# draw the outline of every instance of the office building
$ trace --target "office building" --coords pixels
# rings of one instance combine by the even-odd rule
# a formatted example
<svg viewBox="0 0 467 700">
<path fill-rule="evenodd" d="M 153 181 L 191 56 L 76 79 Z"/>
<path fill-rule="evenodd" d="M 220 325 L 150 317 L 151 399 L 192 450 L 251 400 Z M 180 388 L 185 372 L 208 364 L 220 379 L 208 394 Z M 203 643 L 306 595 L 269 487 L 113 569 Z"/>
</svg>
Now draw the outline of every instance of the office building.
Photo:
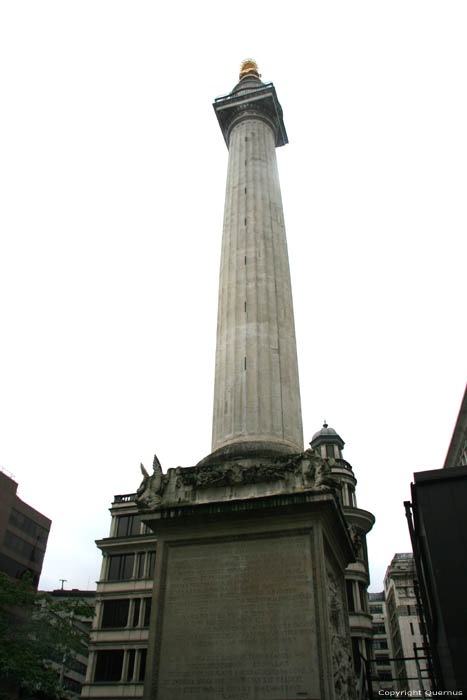
<svg viewBox="0 0 467 700">
<path fill-rule="evenodd" d="M 467 667 L 465 660 L 467 645 L 467 608 L 465 604 L 465 592 L 467 588 L 467 519 L 466 515 L 467 485 L 466 447 L 467 443 L 467 391 L 465 391 L 443 468 L 415 473 L 411 489 L 411 502 L 405 503 L 423 604 L 436 690 L 461 691 L 467 695 Z"/>
<path fill-rule="evenodd" d="M 28 573 L 31 577 L 33 585 L 37 588 L 39 581 L 49 533 L 51 525 L 51 520 L 29 505 L 23 502 L 17 495 L 18 484 L 2 470 L 0 470 L 0 570 L 13 578 L 20 579 Z"/>
</svg>

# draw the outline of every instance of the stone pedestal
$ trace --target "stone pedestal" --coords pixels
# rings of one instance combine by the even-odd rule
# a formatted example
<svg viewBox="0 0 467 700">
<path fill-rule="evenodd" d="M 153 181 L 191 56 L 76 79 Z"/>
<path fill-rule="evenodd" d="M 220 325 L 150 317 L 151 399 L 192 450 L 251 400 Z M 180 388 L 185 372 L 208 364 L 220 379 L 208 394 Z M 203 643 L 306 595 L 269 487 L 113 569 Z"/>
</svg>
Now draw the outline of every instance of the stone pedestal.
<svg viewBox="0 0 467 700">
<path fill-rule="evenodd" d="M 342 513 L 335 499 L 327 462 L 307 452 L 291 457 L 281 457 L 267 464 L 233 462 L 216 466 L 169 470 L 164 476 L 157 467 L 152 477 L 146 476 L 137 494 L 143 518 L 158 537 L 148 662 L 144 700 L 350 700 L 354 693 L 343 569 L 354 556 Z"/>
</svg>

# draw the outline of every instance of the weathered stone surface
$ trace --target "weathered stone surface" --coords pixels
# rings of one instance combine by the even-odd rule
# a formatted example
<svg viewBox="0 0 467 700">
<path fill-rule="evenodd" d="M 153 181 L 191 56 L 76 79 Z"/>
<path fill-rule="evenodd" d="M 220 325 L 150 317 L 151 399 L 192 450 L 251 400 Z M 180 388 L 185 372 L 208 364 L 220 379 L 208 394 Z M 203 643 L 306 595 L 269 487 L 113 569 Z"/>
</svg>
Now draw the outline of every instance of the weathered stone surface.
<svg viewBox="0 0 467 700">
<path fill-rule="evenodd" d="M 169 469 L 167 474 L 163 474 L 156 456 L 151 477 L 141 465 L 144 477 L 136 496 L 136 501 L 140 508 L 147 510 L 158 510 L 177 505 L 238 500 L 290 493 L 334 491 L 337 482 L 331 471 L 332 460 L 324 459 L 312 450 L 308 450 L 302 453 L 278 457 L 264 462 L 253 460 L 232 460 L 219 464 L 199 465 L 194 467 Z"/>
<path fill-rule="evenodd" d="M 309 662 L 318 654 L 314 593 L 309 536 L 293 534 L 287 537 L 267 536 L 174 546 L 169 549 L 167 564 L 158 679 L 158 700 L 253 700 L 260 697 L 264 700 L 298 697 L 319 697 L 319 675 Z"/>
<path fill-rule="evenodd" d="M 243 450 L 260 442 L 268 442 L 291 453 L 304 449 L 292 297 L 285 228 L 275 149 L 276 136 L 271 125 L 247 109 L 242 120 L 234 126 L 230 134 L 219 291 L 212 450 L 238 445 Z M 255 102 L 255 90 L 251 89 L 250 101 Z"/>
<path fill-rule="evenodd" d="M 329 700 L 351 700 L 353 696 L 348 625 L 343 574 L 346 565 L 353 557 L 352 542 L 335 495 L 335 483 L 330 469 L 333 462 L 308 451 L 263 462 L 236 459 L 222 464 L 171 469 L 164 475 L 156 457 L 151 476 L 143 469 L 144 478 L 137 495 L 142 519 L 154 530 L 158 539 L 149 657 L 144 700 L 273 700 L 293 698 Z"/>
</svg>

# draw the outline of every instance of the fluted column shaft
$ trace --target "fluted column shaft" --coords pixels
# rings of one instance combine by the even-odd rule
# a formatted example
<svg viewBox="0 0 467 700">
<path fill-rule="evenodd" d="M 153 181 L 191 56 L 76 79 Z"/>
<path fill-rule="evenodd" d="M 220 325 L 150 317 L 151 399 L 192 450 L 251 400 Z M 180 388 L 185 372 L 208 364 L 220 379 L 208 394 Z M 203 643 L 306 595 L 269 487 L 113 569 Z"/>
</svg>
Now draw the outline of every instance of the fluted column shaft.
<svg viewBox="0 0 467 700">
<path fill-rule="evenodd" d="M 269 443 L 287 451 L 303 450 L 303 438 L 293 308 L 285 229 L 275 149 L 275 137 L 272 127 L 262 119 L 252 116 L 236 124 L 230 134 L 219 293 L 212 450 L 238 443 Z"/>
</svg>

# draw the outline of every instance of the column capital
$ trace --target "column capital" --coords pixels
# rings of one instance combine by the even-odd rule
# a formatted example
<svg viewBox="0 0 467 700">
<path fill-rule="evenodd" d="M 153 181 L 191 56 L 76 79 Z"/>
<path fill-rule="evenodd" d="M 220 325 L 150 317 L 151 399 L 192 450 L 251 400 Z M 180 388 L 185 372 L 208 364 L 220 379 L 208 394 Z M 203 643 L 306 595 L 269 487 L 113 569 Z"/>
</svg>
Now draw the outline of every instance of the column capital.
<svg viewBox="0 0 467 700">
<path fill-rule="evenodd" d="M 216 98 L 213 104 L 214 109 L 227 146 L 229 147 L 230 134 L 234 126 L 245 119 L 251 118 L 260 119 L 269 124 L 274 131 L 276 147 L 287 144 L 288 140 L 283 118 L 282 109 L 277 97 L 276 91 L 272 83 L 262 83 L 258 78 L 248 77 L 242 79 L 230 93 L 224 96 Z"/>
</svg>

